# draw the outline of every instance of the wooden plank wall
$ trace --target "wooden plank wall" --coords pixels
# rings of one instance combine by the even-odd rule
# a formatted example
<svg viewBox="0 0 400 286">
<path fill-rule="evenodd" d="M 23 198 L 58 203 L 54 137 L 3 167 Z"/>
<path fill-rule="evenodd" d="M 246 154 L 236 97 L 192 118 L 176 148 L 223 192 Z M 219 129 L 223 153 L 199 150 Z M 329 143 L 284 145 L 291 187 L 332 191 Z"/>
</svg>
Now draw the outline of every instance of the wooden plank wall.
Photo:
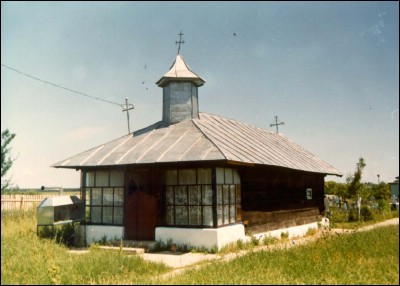
<svg viewBox="0 0 400 286">
<path fill-rule="evenodd" d="M 320 214 L 318 208 L 306 208 L 302 209 L 297 209 L 274 211 L 242 211 L 242 214 L 247 231 L 258 233 L 282 228 L 286 228 L 315 222 L 320 220 L 322 216 Z"/>
<path fill-rule="evenodd" d="M 324 209 L 323 201 L 324 187 L 324 175 L 269 167 L 254 167 L 256 168 L 242 170 L 241 174 L 242 184 L 242 219 L 248 231 L 255 232 L 263 232 L 276 229 L 284 228 L 306 224 L 317 221 L 321 218 L 322 212 Z M 306 188 L 312 188 L 312 200 L 306 198 Z"/>
</svg>

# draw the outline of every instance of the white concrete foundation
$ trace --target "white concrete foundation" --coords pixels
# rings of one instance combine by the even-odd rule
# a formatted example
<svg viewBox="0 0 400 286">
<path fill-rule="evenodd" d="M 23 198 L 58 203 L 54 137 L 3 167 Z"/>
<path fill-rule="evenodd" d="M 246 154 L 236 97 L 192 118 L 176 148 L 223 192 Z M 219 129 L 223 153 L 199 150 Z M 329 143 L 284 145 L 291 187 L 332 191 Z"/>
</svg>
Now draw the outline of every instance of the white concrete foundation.
<svg viewBox="0 0 400 286">
<path fill-rule="evenodd" d="M 164 227 L 156 227 L 155 238 L 156 240 L 165 243 L 169 240 L 178 245 L 185 245 L 193 247 L 204 247 L 208 249 L 216 248 L 219 250 L 225 245 L 230 243 L 235 242 L 240 239 L 245 240 L 246 238 L 243 224 L 236 224 L 218 228 L 204 228 L 200 229 L 188 228 Z"/>
<path fill-rule="evenodd" d="M 124 228 L 121 226 L 112 226 L 92 225 L 86 225 L 86 244 L 88 245 L 103 240 L 105 236 L 107 241 L 110 240 L 118 240 L 122 238 L 123 238 Z"/>
<path fill-rule="evenodd" d="M 288 238 L 292 238 L 305 236 L 305 235 L 309 229 L 318 229 L 318 224 L 317 222 L 313 222 L 313 223 L 297 226 L 285 228 L 278 229 L 256 234 L 253 235 L 260 240 L 264 239 L 264 237 L 268 237 L 269 236 L 274 237 L 278 239 L 281 239 L 281 233 L 288 233 Z"/>
</svg>

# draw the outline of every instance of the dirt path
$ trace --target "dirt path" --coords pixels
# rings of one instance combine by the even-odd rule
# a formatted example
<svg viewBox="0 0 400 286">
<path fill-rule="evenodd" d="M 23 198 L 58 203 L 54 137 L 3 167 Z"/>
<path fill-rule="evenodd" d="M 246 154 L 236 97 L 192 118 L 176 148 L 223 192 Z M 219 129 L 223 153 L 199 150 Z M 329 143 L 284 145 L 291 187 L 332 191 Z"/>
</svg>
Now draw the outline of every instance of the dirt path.
<svg viewBox="0 0 400 286">
<path fill-rule="evenodd" d="M 357 231 L 367 231 L 373 229 L 377 227 L 399 224 L 399 218 L 394 218 L 382 222 L 371 225 L 370 225 L 356 229 L 340 229 L 338 228 L 330 230 L 334 233 L 347 233 Z"/>
</svg>

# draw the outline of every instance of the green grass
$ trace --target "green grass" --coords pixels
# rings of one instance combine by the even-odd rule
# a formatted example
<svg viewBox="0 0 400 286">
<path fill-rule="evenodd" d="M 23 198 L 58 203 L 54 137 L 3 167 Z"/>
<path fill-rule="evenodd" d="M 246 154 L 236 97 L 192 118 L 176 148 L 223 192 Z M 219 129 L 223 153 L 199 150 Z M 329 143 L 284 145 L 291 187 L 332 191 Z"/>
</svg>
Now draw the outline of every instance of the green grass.
<svg viewBox="0 0 400 286">
<path fill-rule="evenodd" d="M 329 236 L 323 236 L 316 241 L 303 245 L 282 250 L 260 251 L 256 252 L 254 247 L 247 248 L 243 244 L 240 248 L 251 250 L 248 254 L 228 262 L 216 261 L 207 263 L 201 268 L 190 268 L 186 271 L 164 279 L 163 275 L 169 273 L 172 269 L 160 264 L 148 262 L 135 255 L 122 255 L 117 252 L 102 251 L 93 246 L 87 254 L 71 254 L 66 247 L 47 239 L 39 239 L 36 234 L 36 222 L 34 212 L 2 212 L 1 223 L 1 284 L 172 284 L 380 284 L 399 284 L 399 226 L 380 227 L 371 231 Z M 268 245 L 276 241 L 265 239 Z M 263 240 L 259 245 L 266 244 Z"/>
<path fill-rule="evenodd" d="M 121 255 L 117 252 L 105 252 L 92 247 L 88 254 L 71 254 L 66 247 L 47 239 L 39 239 L 36 234 L 36 222 L 34 212 L 20 213 L 12 212 L 2 213 L 1 224 L 1 284 L 37 284 L 68 284 L 73 285 L 78 284 L 147 284 L 152 278 L 167 272 L 169 268 L 162 264 L 148 262 L 137 256 L 131 256 Z"/>
<path fill-rule="evenodd" d="M 346 212 L 335 207 L 331 207 L 331 215 L 330 224 L 331 228 L 335 228 L 354 229 L 374 224 L 390 219 L 394 218 L 399 217 L 399 210 L 391 211 L 389 206 L 383 210 L 371 210 L 373 220 L 364 220 L 362 216 L 360 220 L 357 219 L 357 210 L 349 210 Z M 349 216 L 353 216 L 353 220 L 349 221 Z"/>
<path fill-rule="evenodd" d="M 399 284 L 399 227 L 398 225 L 374 229 L 373 231 L 356 233 L 349 235 L 344 235 L 324 237 L 315 242 L 311 242 L 305 245 L 284 250 L 252 252 L 229 262 L 214 262 L 198 270 L 190 270 L 181 275 L 159 282 L 169 284 L 308 284 Z"/>
</svg>

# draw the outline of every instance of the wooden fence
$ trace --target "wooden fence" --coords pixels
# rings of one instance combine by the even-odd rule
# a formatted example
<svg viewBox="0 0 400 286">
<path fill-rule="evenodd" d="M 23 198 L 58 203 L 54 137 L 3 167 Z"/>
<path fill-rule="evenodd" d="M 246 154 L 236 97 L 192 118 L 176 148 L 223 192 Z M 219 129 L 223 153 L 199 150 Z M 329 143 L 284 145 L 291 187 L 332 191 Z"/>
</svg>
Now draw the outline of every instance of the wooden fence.
<svg viewBox="0 0 400 286">
<path fill-rule="evenodd" d="M 56 194 L 48 194 L 46 195 L 1 195 L 1 210 L 31 210 L 37 207 L 38 204 L 46 198 L 60 196 Z"/>
</svg>

